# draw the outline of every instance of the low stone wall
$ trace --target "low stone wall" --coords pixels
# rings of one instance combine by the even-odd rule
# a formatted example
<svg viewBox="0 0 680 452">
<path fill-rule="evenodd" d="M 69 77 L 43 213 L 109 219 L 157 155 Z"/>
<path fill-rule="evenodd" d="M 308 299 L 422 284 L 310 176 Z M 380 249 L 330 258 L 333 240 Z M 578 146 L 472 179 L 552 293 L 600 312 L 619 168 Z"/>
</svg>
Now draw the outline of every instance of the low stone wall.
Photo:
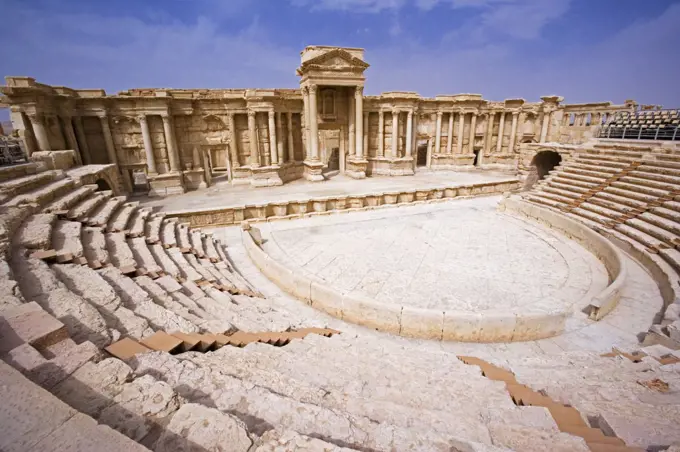
<svg viewBox="0 0 680 452">
<path fill-rule="evenodd" d="M 31 161 L 44 164 L 47 170 L 67 170 L 77 165 L 76 154 L 75 150 L 61 150 L 59 151 L 44 151 L 32 153 L 30 157 Z"/>
<path fill-rule="evenodd" d="M 588 315 L 592 320 L 599 320 L 613 310 L 618 303 L 625 283 L 627 272 L 624 258 L 620 250 L 608 240 L 578 221 L 573 220 L 559 213 L 524 201 L 514 197 L 510 197 L 503 200 L 499 205 L 499 210 L 512 212 L 538 222 L 552 229 L 557 230 L 568 237 L 578 242 L 598 258 L 604 265 L 608 273 L 610 284 L 590 302 Z"/>
<path fill-rule="evenodd" d="M 322 215 L 389 207 L 400 205 L 442 201 L 458 197 L 499 194 L 516 189 L 520 186 L 517 180 L 502 181 L 463 185 L 365 194 L 358 194 L 265 203 L 206 210 L 186 210 L 165 212 L 166 217 L 176 217 L 194 227 L 223 226 L 239 224 L 244 221 L 255 222 L 283 219 L 291 219 L 309 216 Z"/>
<path fill-rule="evenodd" d="M 274 259 L 258 246 L 252 235 L 259 236 L 258 231 L 249 232 L 250 226 L 246 225 L 242 233 L 242 241 L 251 259 L 264 274 L 282 289 L 313 307 L 339 319 L 381 331 L 406 337 L 452 341 L 479 342 L 502 342 L 535 340 L 555 336 L 563 332 L 566 319 L 572 314 L 572 304 L 549 298 L 533 305 L 506 310 L 460 311 L 447 311 L 424 309 L 379 302 L 369 297 L 351 294 L 344 294 L 330 287 L 323 281 L 307 274 L 300 269 L 290 269 Z"/>
</svg>

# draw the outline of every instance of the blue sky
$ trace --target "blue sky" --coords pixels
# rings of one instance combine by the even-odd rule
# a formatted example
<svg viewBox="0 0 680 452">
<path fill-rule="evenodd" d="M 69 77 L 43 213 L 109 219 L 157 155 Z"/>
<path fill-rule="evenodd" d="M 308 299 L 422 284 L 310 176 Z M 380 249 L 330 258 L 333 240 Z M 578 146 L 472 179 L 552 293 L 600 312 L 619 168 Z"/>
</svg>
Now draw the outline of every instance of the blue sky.
<svg viewBox="0 0 680 452">
<path fill-rule="evenodd" d="M 562 94 L 566 102 L 609 101 L 620 103 L 629 98 L 676 108 L 680 103 L 680 0 L 131 0 L 0 0 L 0 17 L 4 18 L 0 33 L 0 75 L 29 75 L 44 83 L 83 88 L 104 88 L 110 93 L 134 87 L 216 88 L 259 87 L 296 87 L 299 52 L 305 45 L 316 44 L 365 47 L 368 64 L 366 94 L 395 90 L 415 91 L 425 96 L 466 92 L 479 93 L 492 100 L 519 97 L 534 101 L 544 94 Z"/>
</svg>

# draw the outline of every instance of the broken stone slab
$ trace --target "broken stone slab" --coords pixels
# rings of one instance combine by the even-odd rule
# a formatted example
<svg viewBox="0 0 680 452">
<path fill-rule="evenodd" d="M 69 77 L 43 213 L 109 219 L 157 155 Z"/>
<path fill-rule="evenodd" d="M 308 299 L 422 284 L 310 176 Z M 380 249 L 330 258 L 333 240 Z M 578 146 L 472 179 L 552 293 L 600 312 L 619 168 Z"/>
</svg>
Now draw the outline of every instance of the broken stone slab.
<svg viewBox="0 0 680 452">
<path fill-rule="evenodd" d="M 66 326 L 45 311 L 35 302 L 31 302 L 3 311 L 0 315 L 0 354 L 11 350 L 23 343 L 27 343 L 36 347 L 46 347 L 68 338 L 68 332 Z"/>
<path fill-rule="evenodd" d="M 19 230 L 17 239 L 19 244 L 24 247 L 30 249 L 40 249 L 47 250 L 51 248 L 51 237 L 54 224 L 56 220 L 56 215 L 52 214 L 36 214 L 31 216 L 28 220 L 23 223 Z"/>
</svg>

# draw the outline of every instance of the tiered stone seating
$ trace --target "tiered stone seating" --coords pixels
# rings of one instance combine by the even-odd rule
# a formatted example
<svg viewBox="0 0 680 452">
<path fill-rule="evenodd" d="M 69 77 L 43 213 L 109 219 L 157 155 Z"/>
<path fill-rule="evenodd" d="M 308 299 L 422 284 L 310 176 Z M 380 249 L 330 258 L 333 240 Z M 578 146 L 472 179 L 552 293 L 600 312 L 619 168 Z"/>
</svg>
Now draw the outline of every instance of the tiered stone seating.
<svg viewBox="0 0 680 452">
<path fill-rule="evenodd" d="M 613 116 L 602 129 L 599 136 L 603 138 L 637 139 L 656 140 L 676 140 L 680 139 L 680 110 L 674 109 L 672 110 L 650 110 L 631 112 L 620 112 Z"/>
</svg>

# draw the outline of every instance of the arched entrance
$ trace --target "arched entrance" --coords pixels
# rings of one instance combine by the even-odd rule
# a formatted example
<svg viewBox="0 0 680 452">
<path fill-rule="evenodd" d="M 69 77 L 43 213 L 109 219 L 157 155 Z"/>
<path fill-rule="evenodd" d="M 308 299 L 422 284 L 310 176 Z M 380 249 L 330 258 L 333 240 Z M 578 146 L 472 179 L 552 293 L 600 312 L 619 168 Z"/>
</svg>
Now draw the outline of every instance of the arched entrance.
<svg viewBox="0 0 680 452">
<path fill-rule="evenodd" d="M 112 189 L 109 183 L 104 179 L 98 179 L 96 182 L 97 187 L 98 187 L 96 191 L 108 191 L 112 190 Z"/>
<path fill-rule="evenodd" d="M 562 157 L 558 152 L 546 150 L 537 153 L 533 158 L 531 162 L 531 166 L 536 168 L 537 175 L 539 181 L 545 178 L 551 170 L 561 163 Z"/>
</svg>

